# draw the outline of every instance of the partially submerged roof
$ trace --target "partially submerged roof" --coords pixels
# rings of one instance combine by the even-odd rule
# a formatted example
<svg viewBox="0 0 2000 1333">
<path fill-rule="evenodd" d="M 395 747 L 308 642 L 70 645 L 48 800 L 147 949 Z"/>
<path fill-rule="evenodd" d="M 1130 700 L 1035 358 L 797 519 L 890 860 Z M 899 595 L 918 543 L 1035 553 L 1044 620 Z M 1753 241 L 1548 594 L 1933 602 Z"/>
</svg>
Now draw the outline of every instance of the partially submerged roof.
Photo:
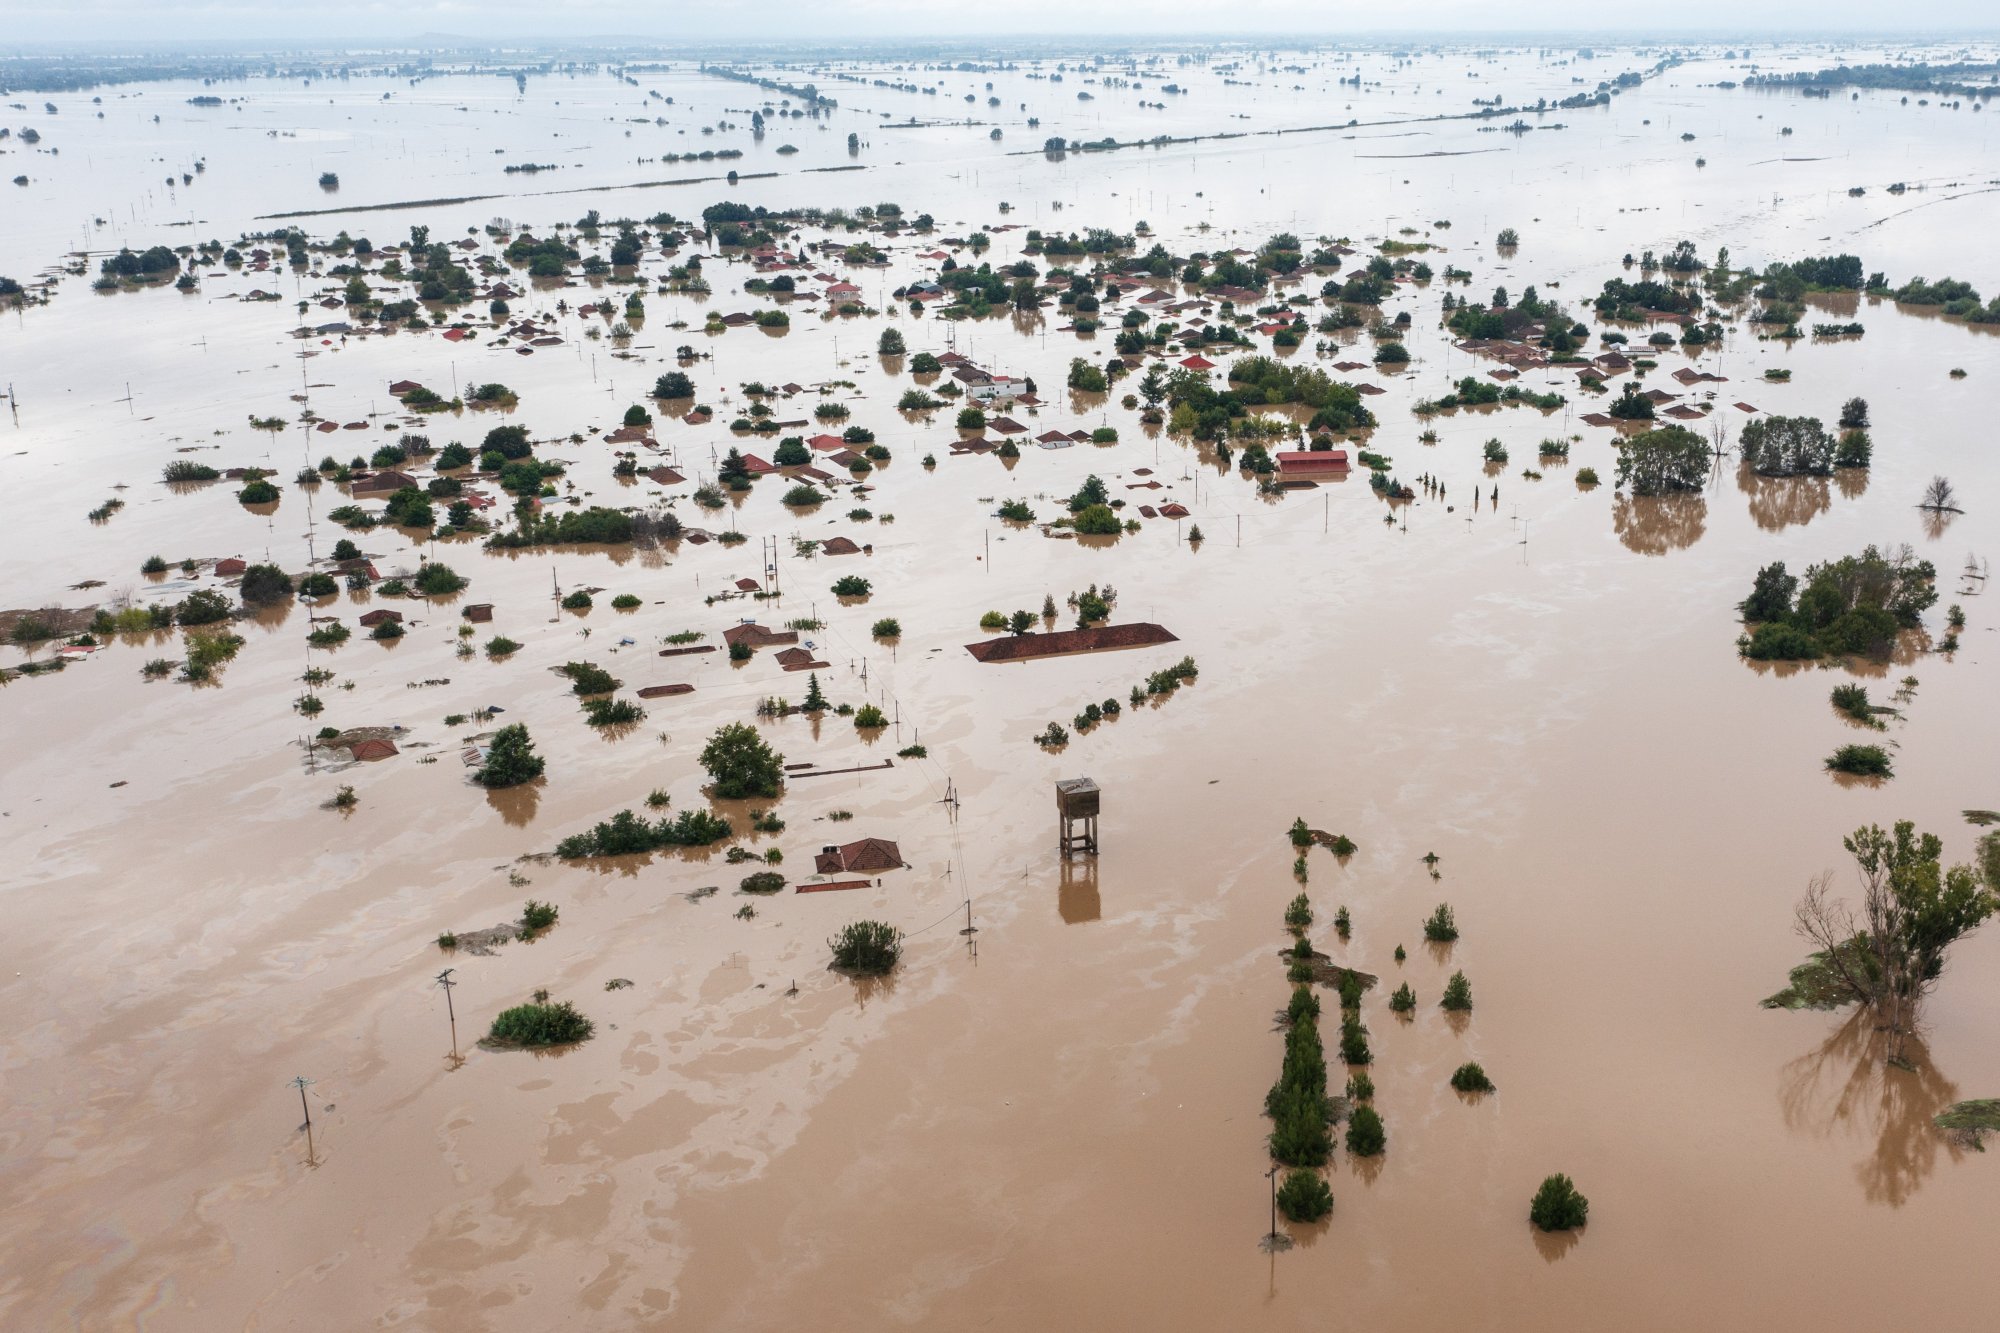
<svg viewBox="0 0 2000 1333">
<path fill-rule="evenodd" d="M 1155 622 L 1130 623 L 1016 636 L 997 637 L 966 645 L 967 650 L 980 662 L 1004 662 L 1091 651 L 1147 646 L 1177 641 L 1177 636 Z"/>
</svg>

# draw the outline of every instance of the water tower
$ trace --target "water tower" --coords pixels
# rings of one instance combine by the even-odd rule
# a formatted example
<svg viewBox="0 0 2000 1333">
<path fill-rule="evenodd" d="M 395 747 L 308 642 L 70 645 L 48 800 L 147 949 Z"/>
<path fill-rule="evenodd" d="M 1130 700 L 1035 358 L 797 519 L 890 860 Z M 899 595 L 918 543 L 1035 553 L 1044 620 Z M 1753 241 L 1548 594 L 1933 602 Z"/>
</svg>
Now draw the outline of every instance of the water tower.
<svg viewBox="0 0 2000 1333">
<path fill-rule="evenodd" d="M 1070 859 L 1078 850 L 1095 856 L 1098 852 L 1097 822 L 1100 806 L 1100 789 L 1088 776 L 1056 781 L 1056 796 L 1060 821 L 1059 848 L 1063 859 Z"/>
</svg>

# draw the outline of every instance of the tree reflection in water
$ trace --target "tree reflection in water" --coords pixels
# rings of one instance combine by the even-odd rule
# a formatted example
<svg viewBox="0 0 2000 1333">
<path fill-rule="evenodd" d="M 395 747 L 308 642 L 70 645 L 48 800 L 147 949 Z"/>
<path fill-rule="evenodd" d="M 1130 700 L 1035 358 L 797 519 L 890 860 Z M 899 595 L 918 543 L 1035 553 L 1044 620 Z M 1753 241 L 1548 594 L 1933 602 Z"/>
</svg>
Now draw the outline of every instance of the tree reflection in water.
<svg viewBox="0 0 2000 1333">
<path fill-rule="evenodd" d="M 537 811 L 541 794 L 540 789 L 547 779 L 538 779 L 514 787 L 485 789 L 488 805 L 498 813 L 506 824 L 512 827 L 525 827 L 531 823 Z"/>
<path fill-rule="evenodd" d="M 1780 1105 L 1788 1128 L 1824 1137 L 1846 1128 L 1874 1136 L 1874 1148 L 1854 1169 L 1867 1201 L 1901 1207 L 1935 1169 L 1940 1151 L 1956 1162 L 1965 1152 L 1962 1144 L 1936 1129 L 1931 1119 L 1958 1099 L 1958 1087 L 1934 1067 L 1922 1038 L 1911 1037 L 1904 1050 L 1912 1068 L 1890 1067 L 1885 1061 L 1887 1038 L 1865 1010 L 1850 1014 L 1814 1051 L 1784 1066 L 1780 1081 Z"/>
<path fill-rule="evenodd" d="M 1676 494 L 1656 497 L 1617 497 L 1613 511 L 1614 529 L 1621 543 L 1635 553 L 1648 556 L 1661 555 L 1691 546 L 1705 534 L 1706 499 L 1697 494 Z"/>
<path fill-rule="evenodd" d="M 1747 468 L 1739 468 L 1738 487 L 1749 499 L 1749 515 L 1761 530 L 1774 533 L 1792 525 L 1804 525 L 1830 509 L 1831 486 L 1827 477 L 1814 476 L 1776 477 L 1762 476 Z"/>
</svg>

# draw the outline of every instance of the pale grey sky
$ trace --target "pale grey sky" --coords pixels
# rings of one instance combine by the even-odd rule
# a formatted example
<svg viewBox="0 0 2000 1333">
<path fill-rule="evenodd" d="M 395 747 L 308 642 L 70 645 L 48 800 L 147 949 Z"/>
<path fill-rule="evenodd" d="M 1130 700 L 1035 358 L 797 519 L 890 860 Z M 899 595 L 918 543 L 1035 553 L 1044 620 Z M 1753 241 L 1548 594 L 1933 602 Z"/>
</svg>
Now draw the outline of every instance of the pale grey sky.
<svg viewBox="0 0 2000 1333">
<path fill-rule="evenodd" d="M 931 0 L 487 0 L 343 0 L 313 7 L 294 0 L 0 0 L 0 54 L 13 42 L 120 42 L 226 38 L 311 40 L 360 46 L 432 32 L 499 38 L 629 35 L 689 40 L 922 37 L 1115 33 L 1121 42 L 1142 42 L 1151 34 L 1330 37 L 1348 33 L 1422 32 L 1442 37 L 1499 30 L 1687 35 L 1980 32 L 2000 31 L 2000 0 L 1675 0 L 1669 4 L 1497 6 L 1490 0 L 1427 0 L 1399 5 L 1363 0 L 1159 0 L 1117 6 L 1078 4 L 1071 0 L 1015 0 L 980 6 Z"/>
</svg>

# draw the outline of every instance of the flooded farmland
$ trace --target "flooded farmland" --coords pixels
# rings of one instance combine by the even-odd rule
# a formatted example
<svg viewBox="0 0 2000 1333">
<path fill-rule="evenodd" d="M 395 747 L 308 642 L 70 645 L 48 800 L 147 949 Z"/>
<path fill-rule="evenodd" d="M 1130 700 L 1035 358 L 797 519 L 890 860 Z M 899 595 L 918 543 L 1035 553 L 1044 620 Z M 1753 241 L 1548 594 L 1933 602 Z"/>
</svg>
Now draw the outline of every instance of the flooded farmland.
<svg viewBox="0 0 2000 1333">
<path fill-rule="evenodd" d="M 1986 567 L 2000 543 L 1999 401 L 2000 175 L 1984 97 L 1757 79 L 1914 60 L 1992 65 L 1993 49 L 1758 46 L 1299 49 L 718 62 L 655 55 L 452 64 L 351 57 L 43 91 L 8 71 L 0 329 L 3 892 L 1 1326 L 26 1329 L 1024 1328 L 1844 1328 L 1862 1311 L 1945 1330 L 1985 1327 L 1993 1162 L 1934 1117 L 2000 1091 L 2000 929 L 1966 932 L 1896 1060 L 1872 1008 L 1760 1008 L 1809 952 L 1793 913 L 1815 874 L 1858 894 L 1843 836 L 1908 819 L 1972 865 L 2000 796 L 2000 667 Z M 1386 1148 L 1333 1134 L 1324 1218 L 1274 1221 L 1271 1079 L 1290 1064 L 1286 908 L 1303 892 L 1317 954 L 1365 975 L 1366 1064 L 1327 1054 L 1336 1118 L 1373 1107 Z M 1932 563 L 1936 596 L 1875 651 L 1749 659 L 1741 604 L 1773 561 L 1797 575 L 1872 547 Z M 1763 466 L 1764 422 L 1837 419 L 1865 398 L 1866 465 Z M 966 646 L 1070 631 L 1089 601 L 1172 640 L 988 663 Z M 782 755 L 781 795 L 719 793 L 704 749 L 739 724 Z M 625 810 L 730 831 L 613 855 L 559 855 Z M 482 1043 L 502 1010 L 568 1001 L 595 1025 L 587 1042 Z M 1096 855 L 1061 856 L 1055 782 L 1087 775 L 1102 794 Z M 902 933 L 885 975 L 830 968 L 829 937 L 864 919 Z M 1531 1226 L 1528 1200 L 1557 1172 L 1589 1196 L 1582 1228 Z M 545 766 L 532 780 L 481 786 L 497 736 L 520 723 Z M 1629 476 L 1641 441 L 1701 453 L 1685 485 Z M 583 662 L 644 716 L 593 726 Z M 1323 1042 L 1344 1045 L 1338 985 L 1310 982 Z M 1828 772 L 1846 746 L 1880 749 L 1892 777 Z M 1254 357 L 1272 392 L 1246 410 L 1231 370 Z M 1855 256 L 1851 287 L 1783 265 Z M 1841 684 L 1869 690 L 1869 721 L 1828 706 Z M 1295 819 L 1354 847 L 1288 840 Z M 1498 1090 L 1453 1090 L 1474 1061 Z M 1461 973 L 1477 1007 L 1439 1005 Z"/>
</svg>

